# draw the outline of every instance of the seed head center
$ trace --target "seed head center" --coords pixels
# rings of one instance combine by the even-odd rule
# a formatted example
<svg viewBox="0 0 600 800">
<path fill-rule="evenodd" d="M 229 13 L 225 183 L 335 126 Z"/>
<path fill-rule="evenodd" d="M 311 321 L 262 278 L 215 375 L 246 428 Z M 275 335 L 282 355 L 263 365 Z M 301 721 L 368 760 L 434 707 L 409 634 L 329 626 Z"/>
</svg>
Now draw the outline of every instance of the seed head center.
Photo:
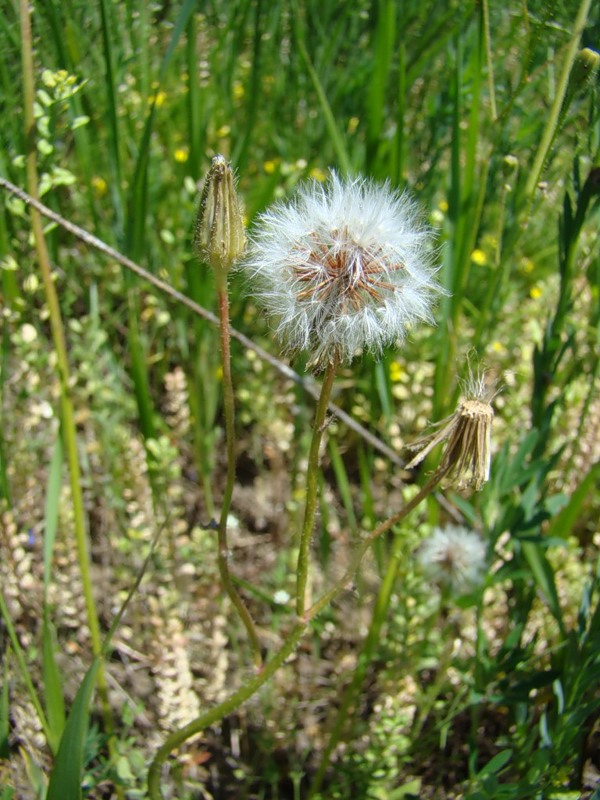
<svg viewBox="0 0 600 800">
<path fill-rule="evenodd" d="M 300 286 L 297 295 L 299 301 L 317 302 L 337 306 L 340 312 L 358 311 L 368 303 L 380 303 L 384 292 L 393 292 L 396 288 L 389 278 L 391 273 L 403 268 L 404 264 L 391 262 L 385 258 L 381 247 L 366 248 L 355 241 L 347 229 L 333 236 L 330 241 L 325 241 L 315 233 L 311 235 L 309 249 L 304 251 L 298 263 L 293 269 Z"/>
</svg>

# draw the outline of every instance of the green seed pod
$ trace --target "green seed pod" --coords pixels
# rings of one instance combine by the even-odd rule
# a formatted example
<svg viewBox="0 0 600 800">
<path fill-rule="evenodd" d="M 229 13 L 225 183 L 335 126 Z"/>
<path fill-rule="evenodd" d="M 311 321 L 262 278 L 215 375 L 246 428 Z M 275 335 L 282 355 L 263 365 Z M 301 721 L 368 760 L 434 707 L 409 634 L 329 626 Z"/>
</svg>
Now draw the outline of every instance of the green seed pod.
<svg viewBox="0 0 600 800">
<path fill-rule="evenodd" d="M 246 239 L 241 210 L 241 204 L 235 188 L 234 176 L 230 165 L 222 155 L 216 155 L 206 176 L 203 186 L 196 223 L 194 239 L 194 248 L 198 256 L 213 268 L 218 277 L 225 277 L 233 264 L 245 251 Z"/>
</svg>

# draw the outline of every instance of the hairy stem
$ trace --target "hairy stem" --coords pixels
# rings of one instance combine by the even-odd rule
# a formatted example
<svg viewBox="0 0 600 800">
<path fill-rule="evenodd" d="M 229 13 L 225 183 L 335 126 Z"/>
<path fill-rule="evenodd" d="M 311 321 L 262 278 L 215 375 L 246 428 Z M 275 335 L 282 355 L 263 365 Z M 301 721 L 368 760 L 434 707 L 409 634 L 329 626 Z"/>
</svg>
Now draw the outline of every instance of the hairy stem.
<svg viewBox="0 0 600 800">
<path fill-rule="evenodd" d="M 236 474 L 235 445 L 235 415 L 234 396 L 231 369 L 228 295 L 225 281 L 218 289 L 218 297 L 221 343 L 226 441 L 227 459 L 227 472 L 226 483 L 218 527 L 218 564 L 222 585 L 241 618 L 249 637 L 254 663 L 257 669 L 261 669 L 262 661 L 260 643 L 252 616 L 233 584 L 229 570 L 229 551 L 227 533 L 227 525 L 231 504 Z"/>
<path fill-rule="evenodd" d="M 319 452 L 323 433 L 326 414 L 337 367 L 335 359 L 327 368 L 324 378 L 315 414 L 312 437 L 308 460 L 306 484 L 306 495 L 304 517 L 301 535 L 297 566 L 296 611 L 299 618 L 303 617 L 305 612 L 308 575 L 308 567 L 310 546 L 312 539 L 318 499 L 318 486 Z"/>
</svg>

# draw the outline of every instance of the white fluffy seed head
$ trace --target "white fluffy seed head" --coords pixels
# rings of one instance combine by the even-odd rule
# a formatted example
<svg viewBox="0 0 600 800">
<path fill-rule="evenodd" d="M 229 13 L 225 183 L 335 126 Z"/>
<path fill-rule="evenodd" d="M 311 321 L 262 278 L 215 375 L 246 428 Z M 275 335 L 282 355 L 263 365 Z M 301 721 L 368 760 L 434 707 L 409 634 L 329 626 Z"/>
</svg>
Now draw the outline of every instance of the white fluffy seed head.
<svg viewBox="0 0 600 800">
<path fill-rule="evenodd" d="M 460 526 L 448 525 L 443 528 L 435 528 L 431 536 L 419 547 L 418 558 L 427 577 L 437 583 L 443 588 L 459 594 L 475 588 L 482 580 L 485 568 L 486 554 L 485 544 L 478 534 Z"/>
<path fill-rule="evenodd" d="M 432 304 L 440 290 L 432 263 L 432 234 L 419 221 L 415 205 L 407 196 L 396 191 L 388 184 L 378 185 L 365 179 L 341 179 L 333 172 L 327 183 L 310 182 L 300 187 L 294 199 L 287 203 L 277 203 L 259 217 L 251 238 L 247 256 L 242 265 L 251 282 L 251 291 L 276 324 L 276 334 L 284 349 L 291 353 L 308 350 L 312 367 L 321 369 L 334 360 L 349 362 L 360 349 L 379 354 L 383 347 L 402 340 L 409 326 L 421 321 L 432 322 Z"/>
</svg>

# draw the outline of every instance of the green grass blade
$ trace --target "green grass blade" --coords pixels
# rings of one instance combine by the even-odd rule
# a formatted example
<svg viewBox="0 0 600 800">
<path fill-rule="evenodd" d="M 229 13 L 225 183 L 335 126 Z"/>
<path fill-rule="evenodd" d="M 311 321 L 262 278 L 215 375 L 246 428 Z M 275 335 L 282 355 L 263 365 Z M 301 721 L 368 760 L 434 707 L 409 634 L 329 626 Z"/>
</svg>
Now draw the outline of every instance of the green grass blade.
<svg viewBox="0 0 600 800">
<path fill-rule="evenodd" d="M 528 563 L 535 581 L 538 587 L 543 594 L 549 609 L 557 621 L 564 636 L 565 632 L 562 611 L 558 597 L 553 571 L 541 548 L 538 544 L 532 542 L 522 541 L 521 544 L 524 557 Z"/>
<path fill-rule="evenodd" d="M 45 607 L 43 618 L 42 645 L 42 666 L 44 685 L 44 697 L 47 717 L 51 736 L 50 746 L 53 752 L 57 752 L 65 724 L 65 707 L 60 674 L 55 656 L 56 650 L 56 636 L 54 627 L 49 617 L 48 607 Z"/>
<path fill-rule="evenodd" d="M 0 617 L 2 618 L 16 658 L 21 678 L 27 690 L 31 702 L 34 707 L 48 743 L 52 738 L 49 725 L 31 677 L 30 672 L 11 617 L 2 592 L 0 592 Z"/>
<path fill-rule="evenodd" d="M 2 686 L 0 693 L 0 759 L 7 759 L 10 753 L 9 740 L 9 692 L 8 669 L 8 658 L 11 650 L 7 646 L 3 661 L 3 670 L 4 672 Z"/>
<path fill-rule="evenodd" d="M 596 463 L 590 470 L 573 493 L 568 503 L 553 520 L 550 525 L 547 534 L 548 538 L 557 537 L 567 539 L 571 533 L 576 523 L 580 517 L 583 504 L 594 486 L 596 481 L 600 475 L 600 463 Z"/>
<path fill-rule="evenodd" d="M 47 485 L 44 524 L 43 557 L 44 569 L 43 573 L 44 589 L 44 595 L 46 596 L 51 576 L 52 562 L 52 557 L 58 521 L 60 497 L 63 456 L 62 440 L 59 432 L 57 437 L 50 466 Z"/>
<path fill-rule="evenodd" d="M 348 525 L 353 533 L 358 533 L 358 525 L 354 509 L 350 480 L 336 440 L 332 436 L 328 443 L 328 447 L 339 493 L 346 513 Z"/>
<path fill-rule="evenodd" d="M 98 671 L 102 662 L 101 657 L 96 657 L 92 662 L 77 693 L 66 724 L 50 779 L 46 800 L 79 800 L 82 796 L 81 783 L 83 768 L 84 745 L 87 732 L 89 713 L 89 707 Z"/>
<path fill-rule="evenodd" d="M 396 26 L 396 3 L 392 0 L 380 0 L 377 4 L 377 21 L 373 45 L 373 68 L 367 96 L 367 133 L 366 170 L 371 171 L 376 161 L 385 120 L 386 94 L 390 76 Z"/>
<path fill-rule="evenodd" d="M 297 39 L 297 45 L 315 89 L 324 118 L 327 129 L 339 164 L 340 171 L 346 175 L 350 175 L 353 171 L 347 149 L 346 148 L 343 137 L 336 123 L 335 118 L 320 80 L 318 74 L 313 66 L 303 40 Z"/>
</svg>

